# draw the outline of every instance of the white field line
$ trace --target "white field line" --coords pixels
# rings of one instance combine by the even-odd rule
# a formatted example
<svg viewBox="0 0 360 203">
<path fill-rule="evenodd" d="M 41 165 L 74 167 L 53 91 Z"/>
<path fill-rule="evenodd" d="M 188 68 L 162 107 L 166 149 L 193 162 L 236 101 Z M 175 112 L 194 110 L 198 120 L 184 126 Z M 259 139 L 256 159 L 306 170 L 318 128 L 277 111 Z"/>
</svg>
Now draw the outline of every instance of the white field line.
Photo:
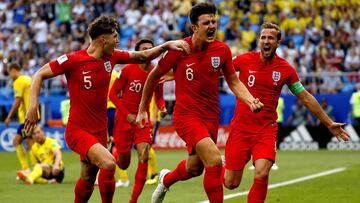
<svg viewBox="0 0 360 203">
<path fill-rule="evenodd" d="M 325 171 L 310 175 L 294 179 L 282 182 L 269 185 L 268 188 L 269 189 L 275 188 L 287 185 L 293 184 L 304 181 L 314 179 L 320 177 L 325 176 L 336 173 L 341 172 L 346 170 L 346 168 L 336 168 L 334 169 Z M 246 195 L 249 193 L 249 190 L 243 192 L 226 195 L 224 196 L 224 200 L 226 199 L 230 199 L 236 197 Z M 202 201 L 198 203 L 209 203 L 209 201 Z"/>
</svg>

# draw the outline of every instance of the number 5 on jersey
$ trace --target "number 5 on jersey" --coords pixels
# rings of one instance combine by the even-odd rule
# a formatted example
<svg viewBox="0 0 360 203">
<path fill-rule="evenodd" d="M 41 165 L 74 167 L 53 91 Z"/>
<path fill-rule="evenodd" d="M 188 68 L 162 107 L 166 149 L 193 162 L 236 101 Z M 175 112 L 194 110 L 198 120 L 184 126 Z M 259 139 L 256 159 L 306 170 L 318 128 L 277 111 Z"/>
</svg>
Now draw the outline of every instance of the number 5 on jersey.
<svg viewBox="0 0 360 203">
<path fill-rule="evenodd" d="M 85 75 L 84 78 L 84 85 L 85 89 L 90 89 L 92 87 L 92 83 L 90 79 L 91 79 L 91 76 L 87 75 Z"/>
</svg>

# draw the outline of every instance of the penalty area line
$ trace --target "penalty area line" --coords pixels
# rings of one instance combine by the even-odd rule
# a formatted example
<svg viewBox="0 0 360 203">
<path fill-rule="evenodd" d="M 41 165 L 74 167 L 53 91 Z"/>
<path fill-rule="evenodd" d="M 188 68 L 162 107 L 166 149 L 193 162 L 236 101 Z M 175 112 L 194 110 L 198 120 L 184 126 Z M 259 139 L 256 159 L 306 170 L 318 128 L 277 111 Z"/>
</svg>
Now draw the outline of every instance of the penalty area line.
<svg viewBox="0 0 360 203">
<path fill-rule="evenodd" d="M 268 188 L 269 189 L 275 188 L 288 185 L 313 179 L 324 176 L 330 175 L 332 174 L 341 172 L 346 170 L 346 168 L 336 168 L 334 169 L 325 171 L 310 175 L 294 179 L 286 181 L 273 184 L 269 185 Z M 235 197 L 247 195 L 249 192 L 249 190 L 243 192 L 226 195 L 224 196 L 224 200 L 233 198 Z M 209 201 L 202 201 L 198 203 L 209 203 Z"/>
</svg>

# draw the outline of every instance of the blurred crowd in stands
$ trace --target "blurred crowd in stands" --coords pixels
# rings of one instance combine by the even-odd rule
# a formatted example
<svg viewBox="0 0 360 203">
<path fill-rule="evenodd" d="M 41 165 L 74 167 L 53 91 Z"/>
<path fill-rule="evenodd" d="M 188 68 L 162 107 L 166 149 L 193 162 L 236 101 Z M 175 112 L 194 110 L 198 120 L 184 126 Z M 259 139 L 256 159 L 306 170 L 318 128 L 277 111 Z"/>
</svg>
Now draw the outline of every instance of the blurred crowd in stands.
<svg viewBox="0 0 360 203">
<path fill-rule="evenodd" d="M 279 0 L 212 0 L 219 7 L 218 27 L 218 39 L 226 42 L 231 48 L 233 55 L 235 55 L 256 49 L 256 40 L 261 24 L 267 20 L 279 24 L 283 32 L 284 37 L 281 46 L 278 50 L 278 55 L 284 58 L 296 68 L 304 84 L 311 93 L 334 93 L 342 91 L 353 91 L 360 80 L 360 0 L 295 0 L 291 1 Z M 87 47 L 88 41 L 86 34 L 87 24 L 103 13 L 116 16 L 122 26 L 120 30 L 120 49 L 132 50 L 136 41 L 140 38 L 146 37 L 151 39 L 157 44 L 172 39 L 178 39 L 191 35 L 191 27 L 187 15 L 192 5 L 199 1 L 197 0 L 37 0 L 0 0 L 0 78 L 7 78 L 6 66 L 9 62 L 18 61 L 21 65 L 25 74 L 31 75 L 45 63 L 69 51 L 82 49 Z M 65 85 L 63 79 L 59 78 L 52 81 L 50 85 L 56 87 Z"/>
</svg>

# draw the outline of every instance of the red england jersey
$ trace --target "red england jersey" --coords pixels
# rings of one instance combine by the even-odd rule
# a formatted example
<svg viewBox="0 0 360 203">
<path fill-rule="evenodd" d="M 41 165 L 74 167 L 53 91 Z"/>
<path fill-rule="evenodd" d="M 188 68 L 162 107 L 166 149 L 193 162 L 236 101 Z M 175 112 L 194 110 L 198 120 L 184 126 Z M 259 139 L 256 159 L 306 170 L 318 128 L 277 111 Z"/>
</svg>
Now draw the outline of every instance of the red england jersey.
<svg viewBox="0 0 360 203">
<path fill-rule="evenodd" d="M 234 57 L 233 62 L 236 71 L 240 71 L 239 79 L 246 86 L 249 91 L 255 98 L 259 98 L 264 105 L 263 109 L 258 113 L 252 113 L 248 106 L 248 105 L 237 99 L 236 104 L 235 114 L 233 118 L 231 126 L 245 132 L 254 133 L 260 133 L 266 126 L 276 123 L 277 115 L 276 109 L 281 90 L 285 84 L 289 87 L 294 83 L 299 81 L 299 78 L 294 68 L 284 59 L 276 55 L 274 61 L 269 64 L 264 64 L 260 58 L 260 52 L 251 52 Z"/>
<path fill-rule="evenodd" d="M 115 50 L 111 56 L 107 56 L 100 60 L 88 55 L 86 49 L 60 56 L 58 59 L 54 60 L 49 63 L 52 71 L 54 75 L 65 74 L 67 80 L 70 98 L 70 111 L 68 123 L 67 125 L 74 125 L 90 133 L 97 133 L 107 129 L 107 97 L 110 78 L 112 70 L 115 64 L 123 64 L 128 62 L 129 58 L 129 53 L 123 51 Z"/>
<path fill-rule="evenodd" d="M 194 115 L 200 118 L 210 120 L 219 120 L 219 82 L 219 77 L 222 71 L 224 75 L 230 75 L 235 73 L 232 62 L 231 53 L 229 47 L 224 43 L 217 40 L 210 44 L 208 46 L 205 50 L 199 51 L 195 51 L 190 37 L 184 39 L 190 46 L 192 50 L 192 53 L 188 55 L 182 52 L 171 50 L 164 54 L 158 65 L 160 69 L 166 72 L 173 68 L 176 86 L 175 88 L 176 102 L 174 112 L 174 119 L 178 116 Z"/>
<path fill-rule="evenodd" d="M 143 88 L 146 80 L 150 72 L 154 68 L 152 64 L 148 72 L 141 69 L 139 64 L 129 64 L 124 67 L 121 71 L 120 75 L 115 81 L 111 89 L 109 96 L 111 100 L 115 105 L 117 110 L 121 113 L 122 116 L 126 117 L 129 113 L 137 115 L 139 105 L 141 100 Z M 155 90 L 155 99 L 156 103 L 159 108 L 165 106 L 165 103 L 163 97 L 163 84 L 158 84 Z M 117 96 L 121 93 L 121 99 Z M 148 107 L 145 108 L 148 110 Z"/>
</svg>

